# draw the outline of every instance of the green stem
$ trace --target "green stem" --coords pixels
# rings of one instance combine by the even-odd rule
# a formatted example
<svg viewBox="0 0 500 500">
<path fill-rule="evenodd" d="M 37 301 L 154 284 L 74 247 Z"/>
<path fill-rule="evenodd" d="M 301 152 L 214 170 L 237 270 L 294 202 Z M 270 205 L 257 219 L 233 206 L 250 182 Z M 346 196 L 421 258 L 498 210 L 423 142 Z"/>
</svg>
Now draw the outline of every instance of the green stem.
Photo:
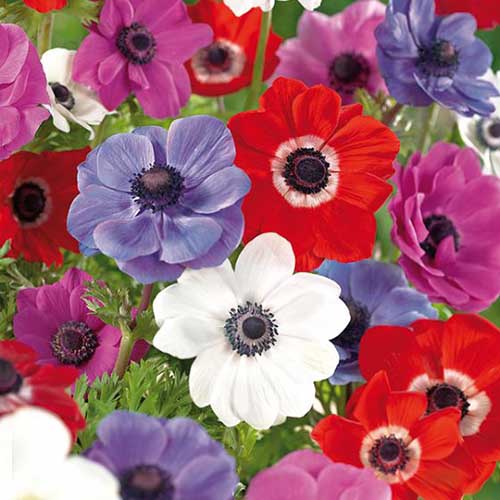
<svg viewBox="0 0 500 500">
<path fill-rule="evenodd" d="M 41 55 L 51 48 L 52 42 L 52 33 L 54 21 L 54 14 L 50 13 L 44 16 L 42 21 L 39 27 L 37 39 L 38 50 L 40 55 Z"/>
<path fill-rule="evenodd" d="M 218 96 L 216 97 L 217 109 L 219 114 L 224 115 L 226 111 L 225 105 L 224 96 Z"/>
<path fill-rule="evenodd" d="M 93 140 L 92 143 L 92 148 L 96 147 L 102 143 L 104 139 L 107 127 L 107 124 L 108 116 L 105 116 L 103 120 L 97 127 L 95 131 L 95 135 Z"/>
<path fill-rule="evenodd" d="M 260 94 L 262 85 L 265 59 L 265 54 L 272 23 L 272 11 L 267 12 L 263 12 L 262 16 L 259 40 L 253 70 L 253 76 L 251 85 L 248 94 L 245 106 L 245 109 L 254 109 L 258 103 L 258 98 Z"/>
<path fill-rule="evenodd" d="M 381 122 L 390 127 L 397 116 L 401 111 L 403 109 L 403 105 L 399 103 L 396 103 L 395 105 L 383 114 Z"/>
<path fill-rule="evenodd" d="M 417 150 L 423 153 L 427 151 L 428 147 L 430 146 L 431 136 L 431 132 L 435 125 L 439 112 L 439 106 L 435 104 L 431 104 L 425 111 L 425 116 L 421 135 L 417 145 Z"/>
</svg>

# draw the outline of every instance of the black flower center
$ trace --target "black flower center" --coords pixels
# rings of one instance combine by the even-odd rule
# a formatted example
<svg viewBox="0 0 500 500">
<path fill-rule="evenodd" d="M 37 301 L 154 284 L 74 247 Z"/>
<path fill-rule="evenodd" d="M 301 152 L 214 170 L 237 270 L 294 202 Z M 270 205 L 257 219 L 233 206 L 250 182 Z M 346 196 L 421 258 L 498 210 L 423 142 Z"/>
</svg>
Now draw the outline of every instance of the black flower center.
<svg viewBox="0 0 500 500">
<path fill-rule="evenodd" d="M 448 407 L 454 407 L 461 411 L 461 417 L 463 418 L 467 415 L 470 405 L 464 393 L 458 387 L 445 383 L 441 383 L 430 387 L 427 391 L 428 404 L 427 411 L 428 414 Z"/>
<path fill-rule="evenodd" d="M 156 41 L 154 37 L 146 27 L 134 21 L 129 27 L 122 28 L 116 40 L 116 45 L 119 50 L 132 64 L 143 65 L 149 63 L 154 57 L 156 53 Z"/>
<path fill-rule="evenodd" d="M 16 216 L 21 223 L 31 223 L 36 221 L 44 212 L 46 206 L 47 200 L 44 189 L 34 182 L 27 182 L 20 185 L 15 191 L 12 200 L 12 204 L 13 210 Z"/>
<path fill-rule="evenodd" d="M 497 139 L 500 138 L 500 120 L 497 119 L 495 122 L 489 125 L 488 130 L 489 134 L 493 137 Z"/>
<path fill-rule="evenodd" d="M 438 40 L 428 47 L 419 48 L 419 56 L 416 65 L 426 76 L 443 77 L 453 78 L 459 64 L 459 54 L 451 42 L 444 40 Z"/>
<path fill-rule="evenodd" d="M 122 475 L 120 483 L 121 487 L 120 493 L 123 500 L 172 500 L 174 497 L 174 488 L 169 475 L 158 467 L 153 465 L 139 465 L 129 470 Z"/>
<path fill-rule="evenodd" d="M 22 383 L 22 379 L 21 375 L 17 372 L 13 364 L 9 361 L 0 357 L 0 396 L 11 393 L 17 393 L 21 387 Z"/>
<path fill-rule="evenodd" d="M 247 301 L 245 305 L 234 308 L 230 310 L 228 318 L 225 323 L 225 336 L 229 341 L 233 349 L 241 355 L 252 356 L 259 355 L 266 351 L 276 343 L 278 334 L 278 327 L 272 313 L 258 304 Z"/>
<path fill-rule="evenodd" d="M 500 117 L 488 117 L 486 118 L 481 118 L 477 123 L 477 134 L 479 139 L 483 145 L 492 150 L 496 150 L 500 149 Z"/>
<path fill-rule="evenodd" d="M 361 339 L 366 330 L 369 328 L 371 316 L 367 308 L 364 306 L 351 299 L 342 299 L 348 307 L 351 319 L 348 325 L 342 333 L 331 341 L 336 345 L 347 350 L 358 350 Z"/>
<path fill-rule="evenodd" d="M 176 169 L 168 165 L 153 165 L 151 168 L 142 170 L 139 174 L 135 174 L 130 180 L 131 186 L 131 193 L 135 202 L 140 205 L 141 211 L 150 210 L 155 213 L 165 209 L 176 204 L 182 194 L 184 186 L 184 178 Z"/>
<path fill-rule="evenodd" d="M 328 179 L 330 175 L 329 168 L 329 164 L 322 153 L 312 148 L 301 148 L 288 155 L 283 173 L 286 184 L 298 191 L 307 194 L 311 194 L 318 193 L 328 185 Z"/>
<path fill-rule="evenodd" d="M 434 258 L 438 247 L 441 241 L 450 236 L 453 236 L 455 251 L 458 251 L 460 244 L 460 237 L 453 224 L 450 219 L 443 215 L 432 215 L 424 219 L 424 226 L 428 229 L 429 233 L 425 240 L 420 243 L 420 246 L 430 258 Z"/>
<path fill-rule="evenodd" d="M 347 94 L 353 94 L 356 89 L 366 87 L 370 74 L 370 67 L 367 61 L 362 55 L 354 53 L 344 53 L 337 56 L 330 65 L 329 72 L 329 78 L 331 87 L 340 92 Z"/>
<path fill-rule="evenodd" d="M 56 333 L 53 336 L 51 340 L 51 348 L 54 356 L 63 364 L 68 364 L 78 366 L 91 359 L 99 344 L 96 334 L 83 322 L 69 321 L 60 326 Z"/>
<path fill-rule="evenodd" d="M 218 67 L 224 66 L 224 65 L 228 60 L 230 56 L 229 50 L 225 47 L 220 46 L 220 44 L 216 43 L 211 45 L 208 49 L 207 55 L 207 59 L 210 65 Z"/>
<path fill-rule="evenodd" d="M 375 441 L 375 442 L 369 453 L 369 461 L 371 466 L 385 474 L 394 474 L 398 471 L 404 469 L 409 459 L 409 452 L 407 447 L 401 439 L 392 434 L 382 437 Z"/>
<path fill-rule="evenodd" d="M 49 84 L 53 92 L 57 102 L 69 110 L 73 108 L 75 104 L 75 100 L 73 95 L 71 91 L 65 86 L 57 82 L 49 83 Z"/>
</svg>

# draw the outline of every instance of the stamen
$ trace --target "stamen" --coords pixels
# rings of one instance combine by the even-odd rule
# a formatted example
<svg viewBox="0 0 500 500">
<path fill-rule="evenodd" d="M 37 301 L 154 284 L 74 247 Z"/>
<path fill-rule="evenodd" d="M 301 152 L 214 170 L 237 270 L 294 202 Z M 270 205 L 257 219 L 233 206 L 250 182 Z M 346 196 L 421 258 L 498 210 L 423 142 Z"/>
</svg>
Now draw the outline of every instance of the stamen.
<svg viewBox="0 0 500 500">
<path fill-rule="evenodd" d="M 351 299 L 345 299 L 341 299 L 345 302 L 349 310 L 351 319 L 348 325 L 340 335 L 332 340 L 333 343 L 344 349 L 357 349 L 363 335 L 370 325 L 370 314 L 367 308 L 364 306 Z"/>
<path fill-rule="evenodd" d="M 427 395 L 428 401 L 427 414 L 437 411 L 444 408 L 454 407 L 461 411 L 461 418 L 464 418 L 468 414 L 470 405 L 463 391 L 455 386 L 445 383 L 437 384 L 427 389 Z"/>
<path fill-rule="evenodd" d="M 164 471 L 155 465 L 139 465 L 125 472 L 122 476 L 120 481 L 121 489 L 120 493 L 123 500 L 173 500 L 174 496 L 174 487 L 168 474 Z"/>
<path fill-rule="evenodd" d="M 63 364 L 78 366 L 91 359 L 99 344 L 98 338 L 92 330 L 83 322 L 70 321 L 63 324 L 53 336 L 51 342 L 51 348 L 54 356 Z"/>
<path fill-rule="evenodd" d="M 56 82 L 49 83 L 49 84 L 53 92 L 57 102 L 66 108 L 66 109 L 71 110 L 75 105 L 75 100 L 73 95 L 71 91 L 65 86 L 61 84 Z"/>
<path fill-rule="evenodd" d="M 322 153 L 312 148 L 301 148 L 289 154 L 286 160 L 286 165 L 283 172 L 283 176 L 287 185 L 300 192 L 307 194 L 318 193 L 328 185 L 328 179 L 330 175 L 328 162 Z"/>
<path fill-rule="evenodd" d="M 419 57 L 417 61 L 417 66 L 426 76 L 443 77 L 451 78 L 454 76 L 459 64 L 459 55 L 452 43 L 445 40 L 437 40 L 429 47 L 419 48 Z"/>
<path fill-rule="evenodd" d="M 486 118 L 481 118 L 477 123 L 477 135 L 480 142 L 486 147 L 490 149 L 495 151 L 500 149 L 500 117 L 488 117 Z"/>
<path fill-rule="evenodd" d="M 368 63 L 363 55 L 354 53 L 341 53 L 335 58 L 330 66 L 329 71 L 330 86 L 339 92 L 346 94 L 352 95 L 357 88 L 364 88 L 367 86 L 371 71 Z"/>
<path fill-rule="evenodd" d="M 15 368 L 13 364 L 9 361 L 0 357 L 0 396 L 11 393 L 17 393 L 21 387 L 22 383 L 22 378 Z"/>
<path fill-rule="evenodd" d="M 16 189 L 12 198 L 12 202 L 13 212 L 21 223 L 33 223 L 42 216 L 46 207 L 47 198 L 46 197 L 45 190 L 39 185 L 34 182 L 25 182 Z"/>
<path fill-rule="evenodd" d="M 380 471 L 385 474 L 394 474 L 400 470 L 404 470 L 409 460 L 410 455 L 408 448 L 403 441 L 394 434 L 390 434 L 390 435 L 379 438 L 375 442 L 369 453 L 369 461 L 372 467 Z"/>
<path fill-rule="evenodd" d="M 435 258 L 438 247 L 442 240 L 450 236 L 453 236 L 455 251 L 458 251 L 460 246 L 460 237 L 452 221 L 443 215 L 432 215 L 425 218 L 423 222 L 429 233 L 425 240 L 420 243 L 420 246 L 431 259 Z"/>
<path fill-rule="evenodd" d="M 128 27 L 123 28 L 118 35 L 116 42 L 116 46 L 120 51 L 132 64 L 141 65 L 149 63 L 154 57 L 156 53 L 156 40 L 150 31 L 142 24 L 135 22 Z"/>
</svg>

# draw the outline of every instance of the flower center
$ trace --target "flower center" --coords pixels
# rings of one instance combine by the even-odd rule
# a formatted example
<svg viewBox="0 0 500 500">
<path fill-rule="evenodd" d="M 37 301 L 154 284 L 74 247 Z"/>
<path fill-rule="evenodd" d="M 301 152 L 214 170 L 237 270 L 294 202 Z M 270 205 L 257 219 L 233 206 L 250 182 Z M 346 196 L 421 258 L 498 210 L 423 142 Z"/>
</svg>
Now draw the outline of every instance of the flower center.
<svg viewBox="0 0 500 500">
<path fill-rule="evenodd" d="M 424 219 L 424 226 L 428 229 L 429 233 L 423 242 L 420 243 L 420 246 L 430 258 L 434 258 L 438 247 L 441 241 L 450 236 L 453 236 L 455 251 L 458 251 L 460 242 L 460 237 L 453 224 L 445 215 L 432 215 Z"/>
<path fill-rule="evenodd" d="M 75 103 L 74 97 L 71 91 L 65 86 L 57 82 L 49 83 L 49 84 L 54 94 L 56 101 L 70 111 L 74 107 Z"/>
<path fill-rule="evenodd" d="M 123 500 L 172 500 L 174 497 L 174 488 L 168 474 L 156 466 L 152 465 L 139 465 L 125 472 L 120 480 L 121 489 L 120 493 Z"/>
<path fill-rule="evenodd" d="M 191 65 L 197 79 L 204 83 L 226 83 L 241 75 L 245 65 L 246 57 L 240 46 L 226 40 L 220 39 L 215 41 L 210 45 L 199 50 L 192 58 Z"/>
<path fill-rule="evenodd" d="M 480 119 L 477 123 L 477 134 L 480 141 L 488 148 L 494 150 L 500 149 L 500 117 L 492 117 L 490 118 L 484 118 Z"/>
<path fill-rule="evenodd" d="M 368 62 L 362 55 L 354 53 L 344 53 L 337 56 L 330 65 L 329 72 L 329 78 L 331 87 L 340 92 L 348 94 L 353 94 L 356 89 L 366 87 L 370 74 L 370 68 Z"/>
<path fill-rule="evenodd" d="M 36 221 L 43 213 L 46 206 L 47 199 L 43 188 L 34 182 L 27 182 L 20 185 L 15 191 L 12 200 L 13 211 L 21 223 L 31 223 Z"/>
<path fill-rule="evenodd" d="M 128 27 L 123 28 L 120 32 L 116 40 L 116 45 L 119 50 L 132 64 L 141 65 L 149 63 L 154 57 L 156 53 L 156 41 L 154 37 L 146 27 L 141 24 L 134 22 Z"/>
<path fill-rule="evenodd" d="M 353 300 L 342 299 L 348 307 L 350 313 L 351 319 L 348 325 L 340 335 L 332 340 L 332 342 L 342 348 L 349 349 L 358 349 L 360 341 L 363 335 L 370 325 L 370 314 L 367 308 Z"/>
<path fill-rule="evenodd" d="M 130 180 L 131 184 L 131 193 L 135 202 L 140 205 L 141 211 L 150 210 L 154 213 L 161 211 L 177 203 L 183 191 L 184 185 L 184 178 L 176 169 L 168 165 L 154 165 L 148 169 L 142 169 L 141 173 L 137 174 Z"/>
<path fill-rule="evenodd" d="M 22 385 L 22 377 L 18 373 L 12 363 L 6 359 L 0 358 L 0 396 L 11 393 L 17 393 Z"/>
<path fill-rule="evenodd" d="M 419 57 L 417 61 L 417 66 L 426 76 L 443 77 L 453 78 L 459 64 L 459 55 L 452 43 L 445 40 L 437 40 L 429 47 L 419 48 Z"/>
<path fill-rule="evenodd" d="M 50 345 L 54 356 L 63 364 L 68 364 L 78 366 L 92 358 L 93 355 L 99 344 L 96 334 L 83 322 L 70 321 L 63 324 L 52 337 Z"/>
<path fill-rule="evenodd" d="M 400 470 L 404 469 L 409 460 L 409 450 L 402 440 L 393 434 L 377 439 L 369 452 L 369 462 L 374 468 L 386 474 L 393 474 Z"/>
<path fill-rule="evenodd" d="M 283 171 L 283 176 L 287 185 L 300 192 L 307 194 L 318 193 L 328 185 L 328 179 L 330 175 L 329 168 L 329 164 L 322 153 L 312 148 L 301 148 L 288 155 L 285 167 Z"/>
<path fill-rule="evenodd" d="M 470 405 L 464 393 L 455 386 L 445 383 L 441 383 L 430 387 L 427 391 L 428 404 L 427 411 L 428 414 L 448 407 L 454 407 L 461 411 L 461 417 L 464 418 L 468 413 Z"/>
<path fill-rule="evenodd" d="M 265 309 L 261 305 L 247 301 L 245 305 L 234 308 L 230 310 L 228 318 L 225 323 L 225 335 L 234 350 L 241 355 L 252 356 L 259 355 L 266 351 L 277 342 L 278 328 L 273 315 L 269 310 Z"/>
</svg>

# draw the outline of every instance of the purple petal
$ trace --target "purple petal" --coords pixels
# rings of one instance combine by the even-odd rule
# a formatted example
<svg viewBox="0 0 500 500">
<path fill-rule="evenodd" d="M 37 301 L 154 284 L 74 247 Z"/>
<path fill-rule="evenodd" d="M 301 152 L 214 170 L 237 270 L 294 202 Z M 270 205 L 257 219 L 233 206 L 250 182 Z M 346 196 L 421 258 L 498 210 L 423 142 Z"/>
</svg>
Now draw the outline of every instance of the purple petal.
<svg viewBox="0 0 500 500">
<path fill-rule="evenodd" d="M 140 127 L 132 131 L 132 133 L 147 137 L 151 142 L 153 146 L 155 159 L 155 164 L 166 165 L 166 150 L 167 136 L 168 132 L 164 128 L 157 126 L 143 126 L 145 127 Z"/>
<path fill-rule="evenodd" d="M 136 279 L 139 283 L 148 284 L 158 282 L 172 282 L 179 278 L 185 268 L 177 264 L 171 264 L 161 261 L 158 253 L 140 257 L 126 261 L 116 261 L 120 270 Z"/>
</svg>

